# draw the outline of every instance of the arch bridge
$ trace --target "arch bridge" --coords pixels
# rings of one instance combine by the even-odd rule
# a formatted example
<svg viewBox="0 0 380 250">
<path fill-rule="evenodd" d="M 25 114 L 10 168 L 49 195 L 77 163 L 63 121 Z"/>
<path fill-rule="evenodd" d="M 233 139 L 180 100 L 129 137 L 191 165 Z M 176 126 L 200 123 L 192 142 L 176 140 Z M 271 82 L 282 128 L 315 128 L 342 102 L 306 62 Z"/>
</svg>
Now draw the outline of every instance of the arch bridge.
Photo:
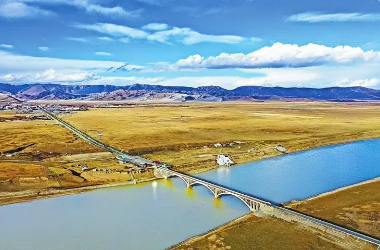
<svg viewBox="0 0 380 250">
<path fill-rule="evenodd" d="M 210 190 L 213 194 L 215 198 L 220 197 L 224 195 L 231 195 L 236 197 L 242 201 L 249 208 L 251 212 L 257 211 L 264 206 L 269 206 L 273 205 L 269 202 L 256 198 L 252 196 L 241 193 L 214 183 L 181 173 L 168 169 L 164 168 L 160 168 L 163 178 L 178 177 L 186 183 L 187 187 L 191 187 L 195 185 L 200 185 L 204 186 Z"/>
</svg>

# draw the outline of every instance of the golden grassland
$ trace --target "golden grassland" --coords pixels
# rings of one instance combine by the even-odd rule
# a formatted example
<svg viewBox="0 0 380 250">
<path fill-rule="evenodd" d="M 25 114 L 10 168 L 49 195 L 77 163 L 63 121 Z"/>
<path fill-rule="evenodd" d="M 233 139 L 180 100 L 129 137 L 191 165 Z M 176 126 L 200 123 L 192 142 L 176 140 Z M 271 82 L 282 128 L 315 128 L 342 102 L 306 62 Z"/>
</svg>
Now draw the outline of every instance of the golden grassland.
<svg viewBox="0 0 380 250">
<path fill-rule="evenodd" d="M 75 176 L 63 168 L 63 164 L 71 162 L 62 160 L 63 155 L 68 157 L 82 153 L 96 152 L 100 152 L 100 149 L 91 145 L 77 137 L 69 131 L 51 121 L 16 121 L 0 122 L 0 152 L 4 152 L 11 151 L 32 144 L 34 145 L 15 153 L 7 153 L 12 156 L 0 155 L 0 192 L 11 191 L 19 191 L 35 189 L 52 188 L 65 188 L 69 187 L 93 185 L 99 183 L 85 182 L 80 178 Z M 4 112 L 0 112 L 0 116 L 10 118 L 20 115 L 10 111 Z M 92 159 L 87 159 L 86 163 Z M 55 167 L 53 170 L 49 167 Z"/>
<path fill-rule="evenodd" d="M 271 249 L 282 250 L 286 250 L 290 249 L 294 250 L 317 249 L 334 250 L 347 249 L 360 249 L 358 248 L 352 248 L 353 245 L 344 244 L 338 239 L 332 236 L 311 228 L 306 228 L 299 224 L 294 222 L 289 222 L 273 218 L 259 218 L 251 214 L 223 226 L 204 235 L 194 237 L 178 245 L 170 248 L 174 250 L 203 250 L 214 249 L 225 250 L 229 249 L 238 250 L 254 249 L 261 250 Z M 364 250 L 376 250 L 373 246 L 362 244 L 358 246 Z"/>
<path fill-rule="evenodd" d="M 199 171 L 199 169 L 216 168 L 215 157 L 220 151 L 230 155 L 236 163 L 243 163 L 281 154 L 272 148 L 276 145 L 281 144 L 287 148 L 289 153 L 321 146 L 369 138 L 380 137 L 380 110 L 378 104 L 334 103 L 296 103 L 278 102 L 264 103 L 230 102 L 228 103 L 200 103 L 149 107 L 136 107 L 112 109 L 96 109 L 71 115 L 61 116 L 67 121 L 96 138 L 99 133 L 103 133 L 102 141 L 119 148 L 127 152 L 139 154 L 154 160 L 159 160 L 174 165 L 177 170 L 186 171 Z M 219 143 L 226 143 L 236 141 L 245 142 L 231 147 L 215 148 L 212 144 Z"/>
<path fill-rule="evenodd" d="M 331 221 L 343 226 L 375 236 L 380 237 L 380 180 L 371 182 L 343 189 L 342 190 L 301 202 L 290 204 L 289 206 L 295 209 L 308 214 Z"/>
<path fill-rule="evenodd" d="M 99 133 L 103 133 L 102 141 L 128 152 L 172 164 L 178 171 L 195 172 L 216 168 L 215 157 L 221 151 L 230 155 L 235 163 L 243 163 L 281 154 L 272 147 L 279 145 L 285 146 L 289 153 L 327 145 L 377 137 L 380 135 L 380 106 L 375 103 L 320 103 L 316 102 L 300 103 L 274 102 L 258 103 L 213 103 L 173 104 L 144 107 L 140 106 L 114 109 L 95 109 L 70 115 L 63 115 L 62 118 L 96 138 Z M 0 157 L 0 192 L 23 191 L 48 188 L 60 189 L 130 181 L 131 175 L 82 173 L 76 165 L 85 164 L 92 168 L 103 168 L 123 170 L 128 167 L 117 163 L 112 155 L 90 145 L 60 126 L 51 121 L 12 121 L 0 123 L 0 151 L 3 152 L 34 143 L 34 145 L 16 154 L 10 160 L 4 156 Z M 224 246 L 230 246 L 234 249 L 247 249 L 248 240 L 255 240 L 256 249 L 264 249 L 269 245 L 278 244 L 277 249 L 288 249 L 296 240 L 301 249 L 341 249 L 318 234 L 304 230 L 300 226 L 273 219 L 252 219 L 243 225 L 233 226 L 221 236 Z M 379 211 L 378 182 L 361 190 L 343 194 L 335 193 L 333 198 L 321 197 L 324 210 L 320 210 L 320 202 L 315 200 L 301 204 L 296 209 L 375 235 L 378 228 L 371 220 L 379 221 L 378 214 L 373 212 Z M 208 249 L 210 240 L 204 239 L 192 245 L 200 249 Z M 235 145 L 218 148 L 212 147 L 216 143 L 226 143 L 235 142 Z M 148 179 L 152 177 L 152 172 L 133 177 Z M 13 198 L 7 197 L 2 201 L 0 196 L 0 203 L 11 203 Z M 14 201 L 21 201 L 31 199 L 20 196 Z M 0 114 L 9 117 L 16 114 L 0 112 Z M 32 198 L 38 198 L 36 193 Z M 264 238 L 262 232 L 267 232 Z M 339 203 L 333 201 L 341 199 Z"/>
<path fill-rule="evenodd" d="M 67 130 L 51 121 L 22 121 L 0 122 L 0 152 L 4 152 L 31 144 L 35 144 L 34 145 L 22 151 L 25 157 L 29 155 L 31 159 L 39 154 L 52 154 L 56 155 L 67 154 L 71 154 L 95 152 L 100 152 L 101 150 L 91 145 L 77 137 Z M 22 154 L 18 154 L 17 158 L 23 155 Z"/>
</svg>

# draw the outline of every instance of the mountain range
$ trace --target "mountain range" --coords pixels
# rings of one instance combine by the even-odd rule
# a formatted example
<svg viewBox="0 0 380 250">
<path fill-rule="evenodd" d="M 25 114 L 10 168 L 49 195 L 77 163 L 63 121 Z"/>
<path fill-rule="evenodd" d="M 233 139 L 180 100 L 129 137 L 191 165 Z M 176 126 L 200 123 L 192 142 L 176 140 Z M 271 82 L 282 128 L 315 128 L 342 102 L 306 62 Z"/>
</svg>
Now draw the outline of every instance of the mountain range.
<svg viewBox="0 0 380 250">
<path fill-rule="evenodd" d="M 361 101 L 380 100 L 380 90 L 373 89 L 362 87 L 341 87 L 319 88 L 293 88 L 273 87 L 251 86 L 244 86 L 229 90 L 216 86 L 204 86 L 195 88 L 191 87 L 177 86 L 146 85 L 138 84 L 124 86 L 104 85 L 73 85 L 51 84 L 26 84 L 16 85 L 0 83 L 0 93 L 7 95 L 9 99 L 16 98 L 16 100 L 67 100 L 71 99 L 112 101 L 110 100 L 153 101 L 209 101 L 213 102 L 218 101 L 243 100 L 266 100 L 293 99 L 339 101 Z"/>
</svg>

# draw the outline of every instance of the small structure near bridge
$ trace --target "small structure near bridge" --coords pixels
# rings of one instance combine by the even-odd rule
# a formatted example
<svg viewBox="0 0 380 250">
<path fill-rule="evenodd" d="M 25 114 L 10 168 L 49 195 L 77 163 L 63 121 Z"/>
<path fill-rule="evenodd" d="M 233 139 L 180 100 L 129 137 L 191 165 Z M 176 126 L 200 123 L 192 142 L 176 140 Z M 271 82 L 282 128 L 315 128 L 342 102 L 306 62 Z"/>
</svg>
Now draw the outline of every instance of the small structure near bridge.
<svg viewBox="0 0 380 250">
<path fill-rule="evenodd" d="M 217 164 L 220 166 L 225 166 L 229 167 L 231 165 L 235 163 L 227 156 L 223 154 L 219 154 L 216 159 Z"/>
</svg>

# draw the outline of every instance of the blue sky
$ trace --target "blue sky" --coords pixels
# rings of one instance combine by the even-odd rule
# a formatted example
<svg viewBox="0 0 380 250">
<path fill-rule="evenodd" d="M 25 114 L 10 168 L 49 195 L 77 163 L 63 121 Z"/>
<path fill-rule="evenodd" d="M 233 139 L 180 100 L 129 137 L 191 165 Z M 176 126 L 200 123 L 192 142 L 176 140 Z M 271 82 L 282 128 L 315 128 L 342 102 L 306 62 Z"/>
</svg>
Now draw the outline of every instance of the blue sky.
<svg viewBox="0 0 380 250">
<path fill-rule="evenodd" d="M 127 0 L 0 0 L 0 82 L 15 83 L 111 84 L 122 85 L 137 83 L 150 84 L 200 86 L 205 85 L 218 85 L 229 89 L 244 85 L 321 87 L 338 86 L 362 86 L 380 88 L 380 38 L 378 32 L 380 21 L 380 0 L 307 0 Z"/>
</svg>

